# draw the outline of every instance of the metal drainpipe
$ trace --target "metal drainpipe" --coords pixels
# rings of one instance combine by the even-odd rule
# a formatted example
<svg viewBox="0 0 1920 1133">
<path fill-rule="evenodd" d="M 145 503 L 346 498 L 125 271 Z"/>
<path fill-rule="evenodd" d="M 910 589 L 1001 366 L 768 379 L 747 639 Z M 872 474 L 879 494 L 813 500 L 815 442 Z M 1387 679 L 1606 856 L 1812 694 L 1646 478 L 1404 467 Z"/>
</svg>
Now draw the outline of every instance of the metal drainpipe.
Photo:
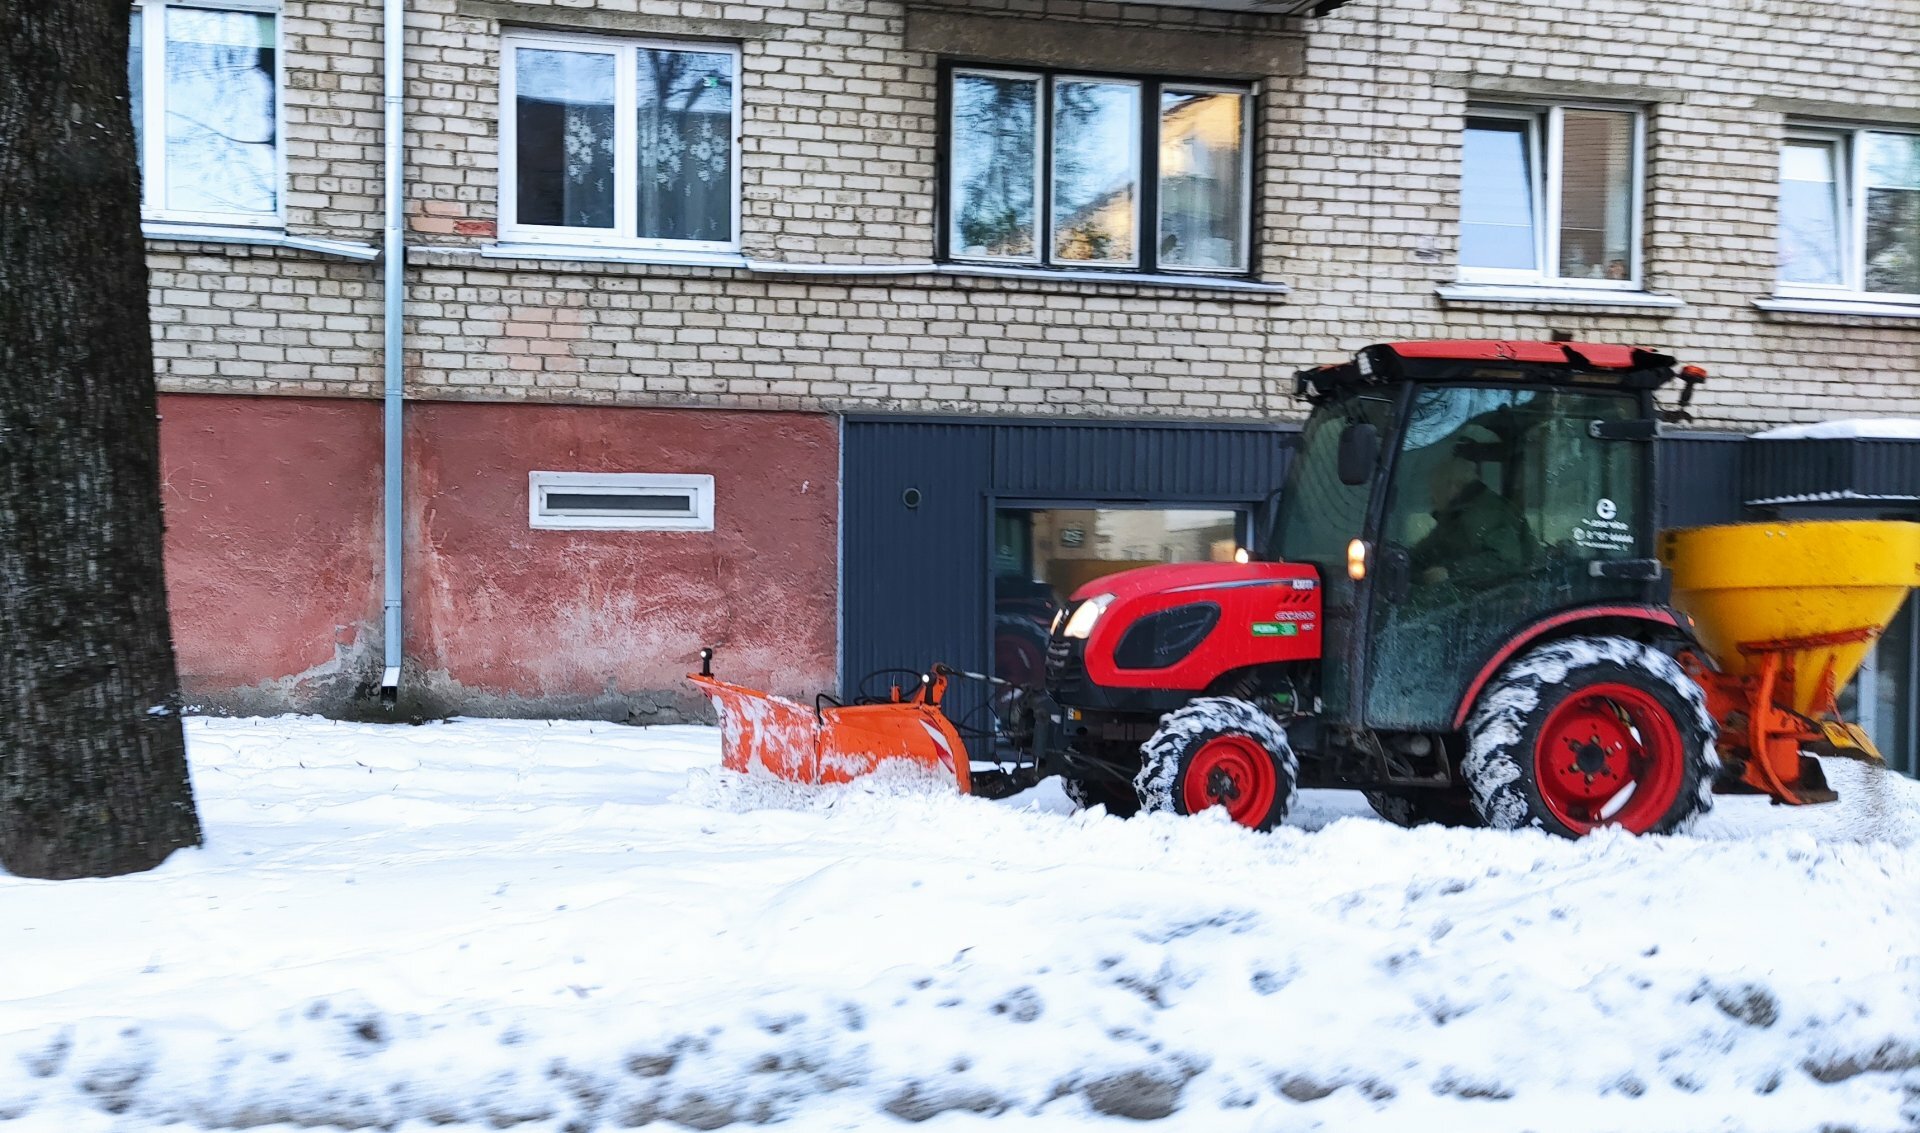
<svg viewBox="0 0 1920 1133">
<path fill-rule="evenodd" d="M 384 0 L 384 137 L 385 149 L 384 316 L 384 569 L 384 667 L 380 695 L 383 704 L 391 708 L 397 700 L 403 655 L 402 586 L 403 524 L 402 505 L 404 372 L 403 367 L 405 257 L 403 215 L 404 0 Z"/>
</svg>

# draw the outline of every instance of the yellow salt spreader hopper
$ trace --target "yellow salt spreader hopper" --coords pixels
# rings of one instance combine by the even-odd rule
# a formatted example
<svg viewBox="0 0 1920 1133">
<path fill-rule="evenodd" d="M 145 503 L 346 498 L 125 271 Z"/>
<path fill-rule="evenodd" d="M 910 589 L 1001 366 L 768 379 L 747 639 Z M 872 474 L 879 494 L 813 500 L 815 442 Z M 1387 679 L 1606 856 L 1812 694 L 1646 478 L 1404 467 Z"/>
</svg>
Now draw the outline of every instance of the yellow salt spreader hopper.
<svg viewBox="0 0 1920 1133">
<path fill-rule="evenodd" d="M 1679 660 L 1706 693 L 1708 708 L 1720 726 L 1719 749 L 1730 771 L 1723 780 L 1795 805 L 1836 799 L 1811 753 L 1880 761 L 1880 754 L 1863 730 L 1841 720 L 1836 701 L 1912 588 L 1920 584 L 1920 522 L 1825 520 L 1752 523 L 1667 530 L 1661 534 L 1660 556 L 1672 575 L 1672 604 L 1689 618 L 1707 657 L 1684 653 Z"/>
</svg>

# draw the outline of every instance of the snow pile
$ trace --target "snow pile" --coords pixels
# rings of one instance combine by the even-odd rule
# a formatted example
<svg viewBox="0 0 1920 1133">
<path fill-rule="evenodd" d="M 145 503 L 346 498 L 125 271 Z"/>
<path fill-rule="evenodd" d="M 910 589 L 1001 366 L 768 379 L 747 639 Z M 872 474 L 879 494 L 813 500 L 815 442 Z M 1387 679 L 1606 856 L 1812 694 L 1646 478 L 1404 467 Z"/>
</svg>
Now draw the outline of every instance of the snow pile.
<svg viewBox="0 0 1920 1133">
<path fill-rule="evenodd" d="M 1892 417 L 1836 419 L 1824 422 L 1777 427 L 1753 434 L 1755 439 L 1780 440 L 1829 439 L 1894 439 L 1911 440 L 1920 439 L 1920 419 Z"/>
<path fill-rule="evenodd" d="M 192 760 L 210 844 L 142 877 L 66 884 L 0 879 L 0 1133 L 210 1127 L 572 1130 L 782 1123 L 803 1130 L 973 1123 L 1044 1129 L 1161 1118 L 1170 1129 L 1912 1130 L 1920 1114 L 1920 784 L 1829 763 L 1842 804 L 1798 811 L 1728 798 L 1687 837 L 1563 842 L 1535 832 L 1402 830 L 1366 816 L 1357 796 L 1305 791 L 1294 823 L 1262 836 L 1209 816 L 1123 820 L 1067 810 L 1056 783 L 1001 804 L 961 797 L 903 775 L 841 788 L 782 788 L 720 773 L 714 730 L 472 720 L 408 729 L 283 719 L 191 721 Z"/>
</svg>

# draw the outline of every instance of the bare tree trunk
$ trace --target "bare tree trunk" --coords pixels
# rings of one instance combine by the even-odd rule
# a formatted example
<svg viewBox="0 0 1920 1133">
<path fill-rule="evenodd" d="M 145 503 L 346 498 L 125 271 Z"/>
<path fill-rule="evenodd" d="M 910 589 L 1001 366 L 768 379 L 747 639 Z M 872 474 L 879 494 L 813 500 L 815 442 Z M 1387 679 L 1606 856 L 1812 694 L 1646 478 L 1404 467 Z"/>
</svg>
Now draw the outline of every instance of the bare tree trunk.
<svg viewBox="0 0 1920 1133">
<path fill-rule="evenodd" d="M 57 878 L 108 875 L 148 869 L 201 838 L 186 767 L 163 573 L 163 529 L 158 488 L 158 430 L 128 73 L 129 0 L 0 0 L 0 867 L 19 875 Z"/>
</svg>

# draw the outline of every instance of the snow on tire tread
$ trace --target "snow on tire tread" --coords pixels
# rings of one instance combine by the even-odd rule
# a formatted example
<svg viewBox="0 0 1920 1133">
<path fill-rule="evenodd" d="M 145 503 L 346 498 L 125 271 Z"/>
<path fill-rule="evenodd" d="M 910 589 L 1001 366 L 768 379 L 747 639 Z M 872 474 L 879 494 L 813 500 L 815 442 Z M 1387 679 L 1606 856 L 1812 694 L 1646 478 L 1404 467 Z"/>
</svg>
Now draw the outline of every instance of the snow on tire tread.
<svg viewBox="0 0 1920 1133">
<path fill-rule="evenodd" d="M 1467 723 L 1468 749 L 1461 767 L 1477 808 L 1492 828 L 1509 829 L 1542 825 L 1529 807 L 1524 790 L 1516 787 L 1522 768 L 1509 752 L 1521 741 L 1530 716 L 1538 706 L 1542 688 L 1563 683 L 1571 671 L 1606 663 L 1643 671 L 1678 695 L 1693 717 L 1693 730 L 1704 736 L 1701 754 L 1704 770 L 1697 785 L 1697 799 L 1673 829 L 1683 829 L 1712 807 L 1712 786 L 1721 766 L 1714 740 L 1718 729 L 1707 707 L 1704 690 L 1667 654 L 1654 647 L 1618 636 L 1584 636 L 1558 640 L 1529 651 L 1507 666 L 1483 692 Z"/>
<path fill-rule="evenodd" d="M 1293 810 L 1298 798 L 1298 759 L 1280 722 L 1248 701 L 1230 697 L 1198 698 L 1163 718 L 1160 727 L 1142 747 L 1142 768 L 1134 781 L 1143 812 L 1177 813 L 1175 785 L 1180 765 L 1180 754 L 1194 737 L 1207 732 L 1241 733 L 1257 741 L 1279 760 L 1286 783 L 1286 794 L 1279 811 L 1283 816 Z"/>
</svg>

